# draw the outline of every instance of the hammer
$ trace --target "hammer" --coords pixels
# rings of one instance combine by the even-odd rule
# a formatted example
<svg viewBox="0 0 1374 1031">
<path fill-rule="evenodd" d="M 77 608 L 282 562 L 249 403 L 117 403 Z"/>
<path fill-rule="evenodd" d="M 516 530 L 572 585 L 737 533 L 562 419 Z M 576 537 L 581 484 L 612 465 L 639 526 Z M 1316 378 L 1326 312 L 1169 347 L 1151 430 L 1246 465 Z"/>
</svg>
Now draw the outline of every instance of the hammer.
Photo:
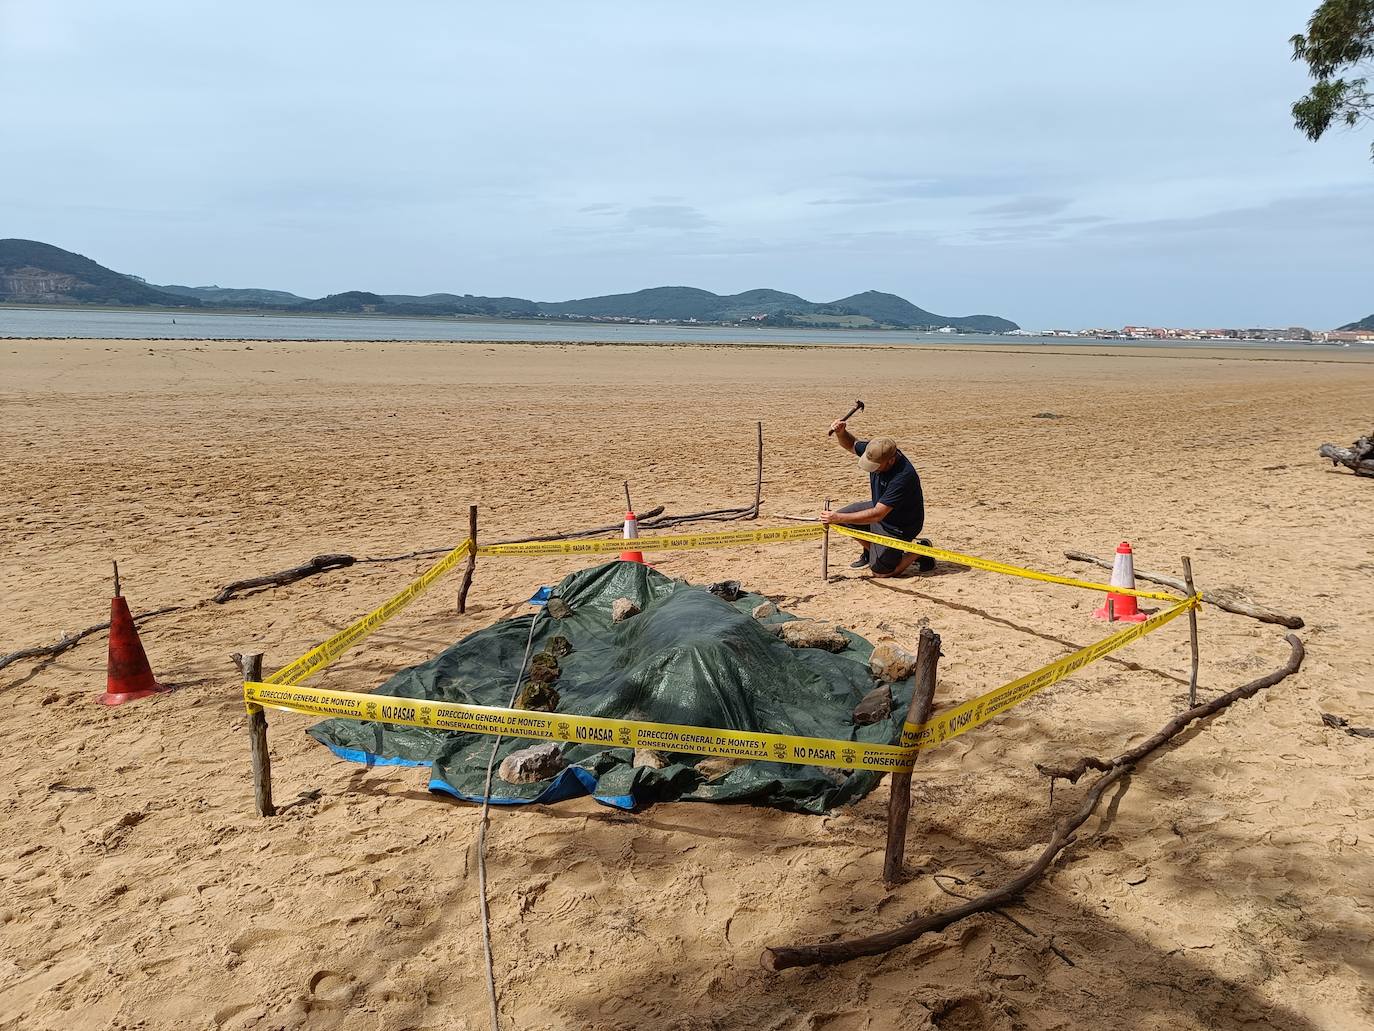
<svg viewBox="0 0 1374 1031">
<path fill-rule="evenodd" d="M 861 400 L 856 400 L 853 407 L 849 411 L 840 421 L 846 421 L 857 413 L 864 410 L 866 404 Z M 835 431 L 832 428 L 827 435 L 833 435 Z"/>
</svg>

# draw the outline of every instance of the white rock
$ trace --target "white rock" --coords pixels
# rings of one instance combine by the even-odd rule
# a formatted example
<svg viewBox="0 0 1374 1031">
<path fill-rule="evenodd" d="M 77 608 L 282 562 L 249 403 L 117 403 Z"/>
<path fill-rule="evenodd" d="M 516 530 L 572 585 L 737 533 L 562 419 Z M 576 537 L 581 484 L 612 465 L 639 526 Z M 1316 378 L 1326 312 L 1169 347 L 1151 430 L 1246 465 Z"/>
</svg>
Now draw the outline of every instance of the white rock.
<svg viewBox="0 0 1374 1031">
<path fill-rule="evenodd" d="M 713 782 L 722 778 L 735 769 L 742 765 L 744 761 L 722 757 L 708 757 L 695 765 L 696 772 L 703 776 L 709 782 Z"/>
<path fill-rule="evenodd" d="M 838 629 L 831 625 L 812 620 L 793 620 L 778 625 L 778 633 L 784 642 L 795 648 L 815 648 L 835 652 L 844 651 L 848 646 L 848 640 Z"/>
<path fill-rule="evenodd" d="M 633 767 L 645 767 L 655 769 L 662 769 L 668 765 L 667 760 L 659 753 L 651 749 L 641 748 L 636 748 L 633 757 Z"/>
<path fill-rule="evenodd" d="M 882 641 L 874 647 L 869 663 L 871 672 L 882 681 L 892 683 L 907 679 L 915 673 L 917 662 L 915 655 L 891 641 Z"/>
<path fill-rule="evenodd" d="M 502 780 L 513 784 L 532 783 L 550 779 L 566 768 L 567 764 L 557 743 L 548 742 L 512 752 L 502 761 L 498 769 L 498 774 Z"/>
</svg>

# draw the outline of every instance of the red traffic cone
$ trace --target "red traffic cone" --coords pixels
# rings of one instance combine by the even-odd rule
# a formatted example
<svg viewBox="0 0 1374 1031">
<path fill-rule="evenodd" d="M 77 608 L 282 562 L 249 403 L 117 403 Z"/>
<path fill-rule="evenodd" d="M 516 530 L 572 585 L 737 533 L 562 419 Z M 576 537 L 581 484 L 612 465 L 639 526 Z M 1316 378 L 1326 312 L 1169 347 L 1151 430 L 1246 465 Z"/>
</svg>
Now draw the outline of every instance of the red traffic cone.
<svg viewBox="0 0 1374 1031">
<path fill-rule="evenodd" d="M 156 683 L 125 598 L 119 592 L 116 571 L 116 595 L 112 600 L 107 669 L 107 690 L 95 700 L 107 706 L 117 706 L 167 690 Z"/>
<path fill-rule="evenodd" d="M 1143 622 L 1149 617 L 1139 612 L 1137 606 L 1137 598 L 1133 595 L 1109 593 L 1103 606 L 1093 612 L 1095 618 L 1103 620 L 1111 619 L 1133 622 Z M 1132 548 L 1128 542 L 1123 542 L 1117 547 L 1110 584 L 1115 587 L 1135 589 Z"/>
<path fill-rule="evenodd" d="M 635 514 L 632 510 L 626 512 L 623 535 L 626 540 L 637 539 L 637 519 Z M 625 551 L 620 554 L 621 561 L 631 561 L 644 563 L 644 558 L 641 551 Z"/>
</svg>

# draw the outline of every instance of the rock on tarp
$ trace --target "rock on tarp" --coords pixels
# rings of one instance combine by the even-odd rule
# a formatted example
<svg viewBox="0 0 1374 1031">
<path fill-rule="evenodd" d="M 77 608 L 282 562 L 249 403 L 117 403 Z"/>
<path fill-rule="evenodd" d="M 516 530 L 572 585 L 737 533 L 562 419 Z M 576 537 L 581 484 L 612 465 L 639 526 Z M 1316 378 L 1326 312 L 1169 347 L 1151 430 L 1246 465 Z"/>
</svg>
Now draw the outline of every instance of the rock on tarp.
<svg viewBox="0 0 1374 1031">
<path fill-rule="evenodd" d="M 553 593 L 568 603 L 565 619 L 539 613 L 533 641 L 536 654 L 556 636 L 566 637 L 573 651 L 559 660 L 558 711 L 613 718 L 896 744 L 913 685 L 909 679 L 893 685 L 893 715 L 867 726 L 855 726 L 852 710 L 877 685 L 868 667 L 871 645 L 846 631 L 850 646 L 837 653 L 788 646 L 766 627 L 794 618 L 782 612 L 760 621 L 750 613 L 768 599 L 747 592 L 730 602 L 636 562 L 615 561 L 568 575 Z M 817 814 L 863 796 L 879 781 L 878 773 L 769 762 L 746 762 L 711 781 L 695 768 L 708 757 L 665 752 L 663 768 L 635 764 L 632 749 L 567 743 L 561 746 L 569 767 L 544 782 L 514 784 L 493 778 L 493 803 L 550 802 L 585 793 L 621 809 L 668 799 L 743 802 Z M 431 789 L 479 801 L 493 737 L 331 718 L 308 732 L 344 758 L 365 763 L 431 765 Z M 429 661 L 397 673 L 377 689 L 379 694 L 496 706 L 507 705 L 534 617 L 524 615 L 478 630 Z M 621 597 L 632 599 L 642 612 L 620 623 L 611 622 L 611 605 Z M 538 742 L 528 738 L 502 738 L 497 760 Z"/>
</svg>

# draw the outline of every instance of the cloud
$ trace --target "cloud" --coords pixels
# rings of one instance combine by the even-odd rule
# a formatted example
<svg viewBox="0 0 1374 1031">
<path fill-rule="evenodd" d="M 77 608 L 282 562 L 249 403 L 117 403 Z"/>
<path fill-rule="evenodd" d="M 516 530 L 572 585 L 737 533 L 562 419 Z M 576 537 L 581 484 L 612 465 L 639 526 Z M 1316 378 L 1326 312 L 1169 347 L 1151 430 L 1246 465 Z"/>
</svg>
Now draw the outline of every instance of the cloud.
<svg viewBox="0 0 1374 1031">
<path fill-rule="evenodd" d="M 1328 245 L 1367 239 L 1367 227 L 1374 222 L 1374 193 L 1366 189 L 1337 189 L 1282 196 L 1264 204 L 1245 206 L 1187 217 L 1108 222 L 1087 228 L 1084 235 L 1108 236 L 1117 241 L 1153 246 L 1194 246 L 1201 242 L 1211 247 L 1255 244 L 1267 250 L 1283 245 L 1302 246 L 1304 240 L 1321 239 Z"/>
<path fill-rule="evenodd" d="M 625 213 L 624 224 L 627 229 L 661 229 L 694 230 L 707 228 L 714 225 L 701 211 L 692 206 L 680 204 L 652 204 L 628 209 Z"/>
<path fill-rule="evenodd" d="M 1001 203 L 980 209 L 975 214 L 990 215 L 1006 218 L 1027 218 L 1057 214 L 1070 204 L 1070 200 L 1061 197 L 1027 195 Z"/>
<path fill-rule="evenodd" d="M 817 198 L 808 203 L 819 206 L 856 206 L 895 203 L 920 200 L 999 196 L 1026 187 L 1026 178 L 999 174 L 974 173 L 920 177 L 872 173 L 851 176 L 860 182 L 850 186 L 842 195 Z"/>
</svg>

